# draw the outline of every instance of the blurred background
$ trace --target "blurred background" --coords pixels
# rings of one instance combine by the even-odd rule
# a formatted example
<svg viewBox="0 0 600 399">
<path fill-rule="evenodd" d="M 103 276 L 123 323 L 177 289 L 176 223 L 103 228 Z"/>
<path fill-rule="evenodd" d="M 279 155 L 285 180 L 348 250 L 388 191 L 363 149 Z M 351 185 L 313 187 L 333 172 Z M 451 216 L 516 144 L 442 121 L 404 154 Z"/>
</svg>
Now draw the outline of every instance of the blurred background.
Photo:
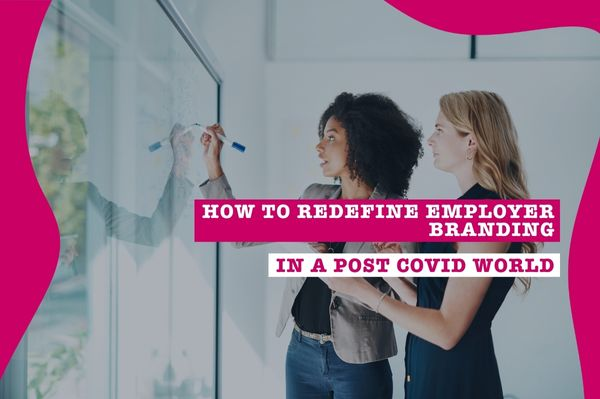
<svg viewBox="0 0 600 399">
<path fill-rule="evenodd" d="M 291 2 L 282 0 L 54 0 L 47 14 L 37 41 L 29 76 L 27 109 L 29 149 L 37 177 L 56 215 L 61 235 L 61 254 L 54 280 L 0 384 L 0 397 L 14 399 L 283 398 L 285 353 L 291 327 L 279 339 L 273 335 L 284 281 L 266 278 L 266 253 L 283 250 L 275 244 L 236 251 L 228 244 L 194 244 L 192 197 L 171 235 L 154 247 L 122 242 L 107 234 L 104 220 L 87 199 L 91 181 L 106 198 L 140 215 L 152 215 L 167 179 L 173 156 L 169 147 L 150 153 L 147 146 L 167 136 L 174 123 L 221 123 L 228 135 L 248 147 L 246 153 L 223 150 L 224 168 L 238 198 L 295 198 L 312 182 L 329 182 L 321 176 L 316 151 L 318 117 L 341 91 L 386 93 L 420 123 L 427 138 L 432 131 L 442 93 L 473 89 L 496 91 L 505 99 L 516 124 L 532 197 L 561 199 L 561 242 L 545 244 L 544 251 L 562 254 L 562 271 L 560 279 L 536 279 L 525 297 L 513 290 L 494 321 L 493 334 L 506 398 L 583 398 L 583 394 L 567 289 L 569 242 L 576 211 L 599 135 L 596 117 L 600 92 L 600 36 L 589 29 L 565 28 L 489 37 L 449 34 L 424 26 L 381 1 L 340 0 Z M 454 198 L 460 195 L 454 178 L 433 168 L 431 154 L 427 151 L 412 179 L 409 198 Z M 392 361 L 396 397 L 402 398 L 404 331 L 397 329 L 400 352 Z M 196 140 L 190 178 L 196 185 L 206 178 Z"/>
</svg>

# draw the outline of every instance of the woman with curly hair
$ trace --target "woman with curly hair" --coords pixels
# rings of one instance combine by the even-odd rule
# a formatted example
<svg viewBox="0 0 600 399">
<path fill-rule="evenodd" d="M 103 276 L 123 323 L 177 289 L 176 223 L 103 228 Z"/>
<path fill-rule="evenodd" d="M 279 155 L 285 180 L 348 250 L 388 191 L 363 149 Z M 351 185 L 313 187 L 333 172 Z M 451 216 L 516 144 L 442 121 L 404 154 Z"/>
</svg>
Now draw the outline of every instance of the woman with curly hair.
<svg viewBox="0 0 600 399">
<path fill-rule="evenodd" d="M 363 279 L 349 278 L 326 279 L 328 286 L 337 291 L 349 294 L 368 305 L 393 322 L 408 331 L 405 355 L 405 394 L 407 399 L 502 399 L 503 393 L 491 333 L 492 321 L 514 282 L 515 278 L 415 278 L 415 286 L 402 278 L 385 278 L 401 300 L 382 295 Z M 435 167 L 454 175 L 463 194 L 459 199 L 523 199 L 529 197 L 517 141 L 517 133 L 504 101 L 495 92 L 469 91 L 444 95 L 440 100 L 440 110 L 433 133 L 427 141 L 433 152 Z M 501 253 L 536 252 L 536 246 L 532 243 L 477 242 L 462 243 L 421 243 L 420 253 Z M 520 279 L 527 291 L 529 287 L 529 279 Z M 392 250 L 392 246 L 387 246 L 386 252 L 397 252 Z"/>
<path fill-rule="evenodd" d="M 359 398 L 392 399 L 392 375 L 387 358 L 398 354 L 392 323 L 353 299 L 333 292 L 318 278 L 290 278 L 286 283 L 276 335 L 280 336 L 291 313 L 295 323 L 286 358 L 286 397 L 290 399 L 303 398 L 327 399 L 331 397 L 347 399 Z M 324 176 L 335 178 L 340 184 L 312 184 L 303 192 L 301 199 L 373 199 L 402 198 L 406 193 L 413 170 L 422 154 L 421 132 L 390 98 L 377 94 L 355 95 L 342 92 L 327 108 L 320 119 L 318 135 L 320 140 L 316 148 Z M 203 152 L 209 178 L 200 188 L 207 198 L 233 198 L 231 189 L 222 170 L 219 157 L 222 145 L 215 134 L 224 132 L 215 124 L 202 137 Z M 320 252 L 344 252 L 348 253 L 375 252 L 372 243 L 360 242 L 332 243 L 310 243 L 313 249 Z M 390 292 L 388 284 L 381 278 L 368 279 L 368 285 L 378 292 Z M 238 247 L 253 243 L 237 243 Z"/>
</svg>

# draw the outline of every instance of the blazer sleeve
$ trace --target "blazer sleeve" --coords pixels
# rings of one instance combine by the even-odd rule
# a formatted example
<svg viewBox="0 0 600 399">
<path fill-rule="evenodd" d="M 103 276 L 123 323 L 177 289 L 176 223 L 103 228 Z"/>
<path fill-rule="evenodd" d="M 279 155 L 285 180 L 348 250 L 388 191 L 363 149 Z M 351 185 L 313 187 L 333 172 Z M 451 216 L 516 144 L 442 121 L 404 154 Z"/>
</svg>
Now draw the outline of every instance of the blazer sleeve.
<svg viewBox="0 0 600 399">
<path fill-rule="evenodd" d="M 199 188 L 202 195 L 208 199 L 235 199 L 230 185 L 225 175 L 224 174 L 217 179 L 211 180 L 208 179 L 200 184 Z M 236 248 L 242 248 L 260 245 L 269 243 L 263 242 L 231 242 L 231 245 Z"/>
<path fill-rule="evenodd" d="M 156 208 L 151 216 L 141 216 L 119 206 L 103 197 L 93 183 L 88 183 L 88 198 L 94 207 L 97 208 L 104 220 L 107 234 L 121 240 L 149 246 L 156 246 L 172 232 L 174 227 L 182 213 L 193 189 L 193 184 L 185 178 L 171 174 L 165 186 Z"/>
<path fill-rule="evenodd" d="M 325 186 L 317 183 L 314 183 L 310 185 L 305 189 L 300 197 L 300 199 L 320 199 L 325 198 L 325 194 L 323 191 L 322 187 L 326 187 Z"/>
<path fill-rule="evenodd" d="M 199 187 L 202 194 L 205 198 L 214 199 L 235 199 L 230 185 L 225 175 L 223 175 L 218 178 L 213 180 L 206 179 Z M 306 188 L 300 198 L 301 199 L 312 199 L 325 198 L 328 193 L 335 189 L 335 186 L 328 186 L 315 183 Z M 236 248 L 241 248 L 259 245 L 268 243 L 264 242 L 232 242 L 231 244 Z"/>
</svg>

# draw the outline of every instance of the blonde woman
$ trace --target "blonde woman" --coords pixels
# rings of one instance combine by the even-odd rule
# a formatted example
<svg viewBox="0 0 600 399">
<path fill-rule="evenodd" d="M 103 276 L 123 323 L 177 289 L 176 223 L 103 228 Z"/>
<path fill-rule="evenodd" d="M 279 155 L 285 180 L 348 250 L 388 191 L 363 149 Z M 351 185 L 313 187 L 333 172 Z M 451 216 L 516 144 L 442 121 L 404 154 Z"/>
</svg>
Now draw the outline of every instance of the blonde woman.
<svg viewBox="0 0 600 399">
<path fill-rule="evenodd" d="M 491 399 L 504 397 L 492 340 L 491 323 L 514 282 L 515 278 L 482 278 L 416 278 L 414 284 L 404 279 L 392 278 L 386 279 L 402 300 L 384 296 L 360 278 L 334 278 L 325 280 L 331 289 L 354 296 L 409 332 L 405 352 L 406 373 L 404 386 L 407 399 L 423 398 L 432 399 Z M 463 194 L 459 199 L 519 199 L 528 197 L 516 131 L 505 103 L 496 93 L 478 91 L 445 94 L 440 100 L 440 110 L 433 133 L 428 139 L 428 144 L 433 152 L 435 167 L 454 175 Z M 472 253 L 535 252 L 535 246 L 531 243 L 474 242 L 470 243 L 422 243 L 419 251 L 427 253 Z M 375 247 L 389 253 L 390 245 Z M 525 290 L 529 288 L 529 281 L 524 279 Z"/>
</svg>

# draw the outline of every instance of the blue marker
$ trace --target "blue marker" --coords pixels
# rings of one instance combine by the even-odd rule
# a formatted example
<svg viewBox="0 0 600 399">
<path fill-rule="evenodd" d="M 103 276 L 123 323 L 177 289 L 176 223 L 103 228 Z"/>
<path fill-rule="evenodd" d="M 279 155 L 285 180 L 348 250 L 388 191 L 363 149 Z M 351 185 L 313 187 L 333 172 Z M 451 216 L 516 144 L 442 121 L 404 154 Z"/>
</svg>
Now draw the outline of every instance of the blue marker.
<svg viewBox="0 0 600 399">
<path fill-rule="evenodd" d="M 239 143 L 230 140 L 226 137 L 218 133 L 216 134 L 220 141 L 243 153 L 245 152 L 246 147 Z M 150 152 L 153 152 L 159 149 L 164 145 L 170 141 L 170 136 L 152 144 L 148 147 Z M 194 123 L 186 128 L 183 134 L 190 132 L 193 128 L 197 126 L 206 131 L 206 127 L 198 123 Z"/>
</svg>

